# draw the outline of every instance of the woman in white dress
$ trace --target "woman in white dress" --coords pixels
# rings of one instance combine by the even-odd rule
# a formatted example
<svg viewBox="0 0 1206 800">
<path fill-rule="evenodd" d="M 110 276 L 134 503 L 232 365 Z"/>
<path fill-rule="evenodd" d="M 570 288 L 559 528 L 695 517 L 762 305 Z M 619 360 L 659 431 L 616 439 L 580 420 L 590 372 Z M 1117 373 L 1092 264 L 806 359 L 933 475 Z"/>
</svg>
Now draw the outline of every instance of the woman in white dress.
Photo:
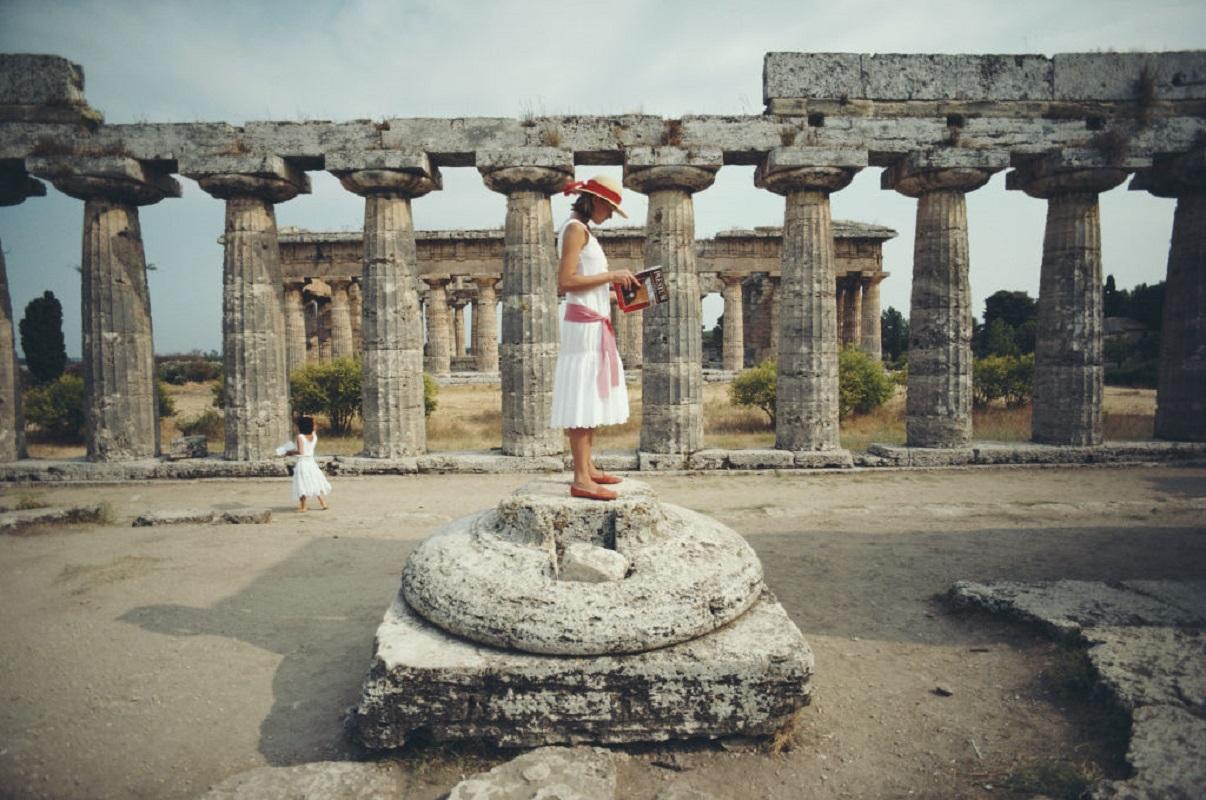
<svg viewBox="0 0 1206 800">
<path fill-rule="evenodd" d="M 317 464 L 314 456 L 318 438 L 314 425 L 313 417 L 302 416 L 298 418 L 299 433 L 295 441 L 295 448 L 298 455 L 293 474 L 292 492 L 294 500 L 298 503 L 298 512 L 306 512 L 307 496 L 316 498 L 322 510 L 328 510 L 328 505 L 324 496 L 330 493 L 332 487 Z"/>
<path fill-rule="evenodd" d="M 554 377 L 551 426 L 567 430 L 575 471 L 570 489 L 571 496 L 610 501 L 618 495 L 600 484 L 619 484 L 620 479 L 594 468 L 591 452 L 595 427 L 624 423 L 629 416 L 627 392 L 610 317 L 611 284 L 637 285 L 637 278 L 628 270 L 609 271 L 606 257 L 589 224 L 600 224 L 617 212 L 622 216 L 620 186 L 609 176 L 597 176 L 587 181 L 577 181 L 565 186 L 565 194 L 578 193 L 570 218 L 557 233 L 559 250 L 558 291 L 566 295 L 566 312 L 560 326 L 560 349 Z"/>
</svg>

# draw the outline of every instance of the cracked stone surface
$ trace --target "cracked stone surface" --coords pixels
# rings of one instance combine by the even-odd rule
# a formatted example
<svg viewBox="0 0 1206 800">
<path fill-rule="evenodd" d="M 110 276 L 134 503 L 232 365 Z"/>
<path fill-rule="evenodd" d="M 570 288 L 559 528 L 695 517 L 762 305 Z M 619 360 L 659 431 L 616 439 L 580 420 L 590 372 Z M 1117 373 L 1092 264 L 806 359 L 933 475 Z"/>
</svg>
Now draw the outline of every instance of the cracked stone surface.
<svg viewBox="0 0 1206 800">
<path fill-rule="evenodd" d="M 616 772 L 611 751 L 602 748 L 584 747 L 544 747 L 522 755 L 491 770 L 473 775 L 457 784 L 448 795 L 448 800 L 530 800 L 537 798 L 552 800 L 614 800 L 616 789 Z"/>
<path fill-rule="evenodd" d="M 1206 716 L 1206 635 L 1199 631 L 1165 627 L 1132 627 L 1128 628 L 1092 627 L 1084 635 L 1093 643 L 1088 652 L 1089 658 L 1105 683 L 1111 687 L 1122 704 L 1129 710 L 1151 705 L 1167 705 L 1178 706 L 1200 716 Z"/>
<path fill-rule="evenodd" d="M 214 786 L 200 796 L 198 800 L 293 800 L 315 798 L 326 800 L 395 800 L 404 794 L 405 780 L 400 767 L 386 763 L 332 762 L 315 762 L 289 767 L 261 767 L 237 774 Z"/>
</svg>

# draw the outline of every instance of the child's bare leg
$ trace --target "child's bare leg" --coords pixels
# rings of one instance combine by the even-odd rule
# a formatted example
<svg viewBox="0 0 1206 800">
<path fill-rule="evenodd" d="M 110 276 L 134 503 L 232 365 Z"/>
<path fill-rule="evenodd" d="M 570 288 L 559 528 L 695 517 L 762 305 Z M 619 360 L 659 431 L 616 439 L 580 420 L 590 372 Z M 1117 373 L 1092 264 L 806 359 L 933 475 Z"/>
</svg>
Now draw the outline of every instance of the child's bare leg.
<svg viewBox="0 0 1206 800">
<path fill-rule="evenodd" d="M 306 512 L 306 499 L 304 495 L 299 499 L 298 512 Z"/>
<path fill-rule="evenodd" d="M 324 496 L 320 494 L 316 496 L 322 510 L 327 510 L 329 507 L 326 501 Z"/>
</svg>

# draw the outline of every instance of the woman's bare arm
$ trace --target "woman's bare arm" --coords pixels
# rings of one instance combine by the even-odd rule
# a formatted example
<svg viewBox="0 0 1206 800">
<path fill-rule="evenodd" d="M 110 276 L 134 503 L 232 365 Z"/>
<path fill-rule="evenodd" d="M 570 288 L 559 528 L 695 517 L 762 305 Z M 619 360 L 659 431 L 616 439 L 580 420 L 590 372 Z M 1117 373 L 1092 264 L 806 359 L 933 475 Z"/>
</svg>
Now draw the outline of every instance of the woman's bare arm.
<svg viewBox="0 0 1206 800">
<path fill-rule="evenodd" d="M 640 284 L 630 270 L 613 270 L 589 276 L 577 275 L 577 266 L 580 255 L 588 240 L 588 233 L 583 225 L 568 225 L 563 234 L 563 246 L 558 269 L 558 289 L 559 293 L 584 291 L 607 283 L 621 283 L 634 286 Z"/>
</svg>

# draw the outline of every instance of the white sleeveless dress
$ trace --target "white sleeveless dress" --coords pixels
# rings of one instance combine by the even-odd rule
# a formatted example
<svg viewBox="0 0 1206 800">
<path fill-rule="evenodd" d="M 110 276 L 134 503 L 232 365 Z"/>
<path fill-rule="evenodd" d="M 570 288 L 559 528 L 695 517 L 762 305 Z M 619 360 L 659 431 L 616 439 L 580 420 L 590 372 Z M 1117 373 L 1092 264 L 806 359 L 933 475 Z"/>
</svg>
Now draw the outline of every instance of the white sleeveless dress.
<svg viewBox="0 0 1206 800">
<path fill-rule="evenodd" d="M 551 428 L 591 428 L 624 423 L 629 417 L 628 395 L 621 362 L 619 386 L 611 386 L 607 398 L 600 397 L 597 384 L 604 324 L 597 322 L 566 322 L 563 309 L 560 327 L 560 349 L 555 371 L 552 401 Z M 606 283 L 583 292 L 567 292 L 564 304 L 580 304 L 610 319 L 611 301 L 611 285 Z M 607 271 L 607 259 L 596 237 L 592 232 L 581 253 L 576 273 L 587 277 Z M 559 255 L 564 245 L 565 231 L 571 225 L 583 225 L 572 218 L 559 229 L 557 239 Z"/>
<path fill-rule="evenodd" d="M 294 468 L 292 490 L 294 501 L 299 501 L 302 496 L 311 497 L 330 494 L 332 488 L 316 461 L 314 455 L 319 435 L 315 432 L 311 441 L 304 436 L 299 436 L 299 454 Z"/>
</svg>

